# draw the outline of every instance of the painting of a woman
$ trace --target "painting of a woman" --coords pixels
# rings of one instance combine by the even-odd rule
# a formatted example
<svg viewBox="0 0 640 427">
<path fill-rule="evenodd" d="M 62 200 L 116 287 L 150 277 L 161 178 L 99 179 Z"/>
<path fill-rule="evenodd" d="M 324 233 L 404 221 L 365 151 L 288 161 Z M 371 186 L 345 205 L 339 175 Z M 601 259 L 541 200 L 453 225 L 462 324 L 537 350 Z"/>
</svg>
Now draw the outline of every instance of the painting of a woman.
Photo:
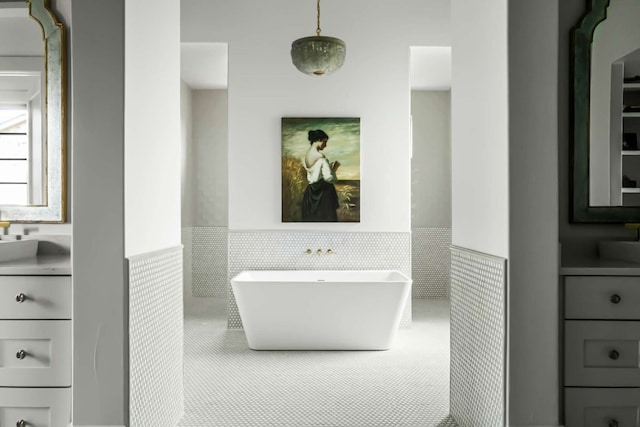
<svg viewBox="0 0 640 427">
<path fill-rule="evenodd" d="M 288 117 L 282 119 L 282 161 L 281 165 L 282 181 L 282 222 L 328 223 L 343 222 L 360 222 L 360 119 L 352 117 L 307 117 L 295 118 Z"/>
<path fill-rule="evenodd" d="M 302 221 L 307 222 L 338 222 L 337 210 L 339 207 L 338 198 L 334 184 L 337 180 L 336 175 L 336 171 L 340 165 L 339 161 L 330 162 L 322 152 L 326 147 L 329 137 L 322 129 L 308 131 L 308 138 L 310 145 L 303 160 L 303 165 L 306 171 L 307 179 L 308 184 L 303 195 L 302 202 Z"/>
</svg>

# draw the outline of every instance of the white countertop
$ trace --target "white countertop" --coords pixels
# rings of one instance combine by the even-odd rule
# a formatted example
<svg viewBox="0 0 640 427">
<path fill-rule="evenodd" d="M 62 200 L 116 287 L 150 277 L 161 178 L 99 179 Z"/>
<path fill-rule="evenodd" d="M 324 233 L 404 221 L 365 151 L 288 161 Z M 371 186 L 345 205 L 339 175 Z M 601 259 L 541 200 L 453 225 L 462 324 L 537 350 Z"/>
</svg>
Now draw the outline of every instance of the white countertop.
<svg viewBox="0 0 640 427">
<path fill-rule="evenodd" d="M 0 262 L 0 275 L 71 275 L 71 270 L 70 255 L 41 255 L 36 257 L 17 260 L 4 262 Z"/>
<path fill-rule="evenodd" d="M 589 257 L 571 258 L 569 257 L 562 260 L 560 271 L 560 275 L 601 275 L 640 276 L 640 263 L 636 263 L 624 261 L 606 259 L 595 257 Z"/>
</svg>

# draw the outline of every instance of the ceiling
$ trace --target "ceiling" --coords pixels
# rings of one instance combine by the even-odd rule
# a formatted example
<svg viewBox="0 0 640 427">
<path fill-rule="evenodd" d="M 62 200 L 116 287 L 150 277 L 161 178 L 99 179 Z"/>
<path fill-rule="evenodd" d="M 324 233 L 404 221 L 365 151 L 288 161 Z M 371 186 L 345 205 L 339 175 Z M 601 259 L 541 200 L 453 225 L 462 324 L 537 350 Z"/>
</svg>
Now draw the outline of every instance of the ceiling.
<svg viewBox="0 0 640 427">
<path fill-rule="evenodd" d="M 451 47 L 435 47 L 413 46 L 410 49 L 410 84 L 412 90 L 451 90 L 451 75 L 452 71 L 451 64 Z"/>
<path fill-rule="evenodd" d="M 227 89 L 228 75 L 227 63 L 228 59 L 228 51 L 226 43 L 181 43 L 181 78 L 193 89 Z M 451 86 L 451 47 L 437 47 L 411 46 L 410 51 L 410 84 L 412 90 L 449 90 Z"/>
<path fill-rule="evenodd" d="M 181 43 L 181 78 L 193 89 L 223 89 L 227 88 L 228 80 L 228 71 L 227 67 L 228 57 L 227 43 Z"/>
</svg>

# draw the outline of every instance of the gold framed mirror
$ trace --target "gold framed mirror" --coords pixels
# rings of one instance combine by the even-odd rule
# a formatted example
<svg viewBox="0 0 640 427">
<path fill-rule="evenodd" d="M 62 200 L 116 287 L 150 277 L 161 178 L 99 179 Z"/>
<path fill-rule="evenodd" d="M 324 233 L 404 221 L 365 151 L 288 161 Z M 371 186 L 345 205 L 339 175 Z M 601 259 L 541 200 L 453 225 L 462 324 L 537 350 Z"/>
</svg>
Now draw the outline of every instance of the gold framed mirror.
<svg viewBox="0 0 640 427">
<path fill-rule="evenodd" d="M 0 97 L 0 220 L 23 223 L 36 222 L 59 223 L 66 222 L 66 51 L 64 28 L 50 8 L 49 0 L 0 1 Z"/>
</svg>

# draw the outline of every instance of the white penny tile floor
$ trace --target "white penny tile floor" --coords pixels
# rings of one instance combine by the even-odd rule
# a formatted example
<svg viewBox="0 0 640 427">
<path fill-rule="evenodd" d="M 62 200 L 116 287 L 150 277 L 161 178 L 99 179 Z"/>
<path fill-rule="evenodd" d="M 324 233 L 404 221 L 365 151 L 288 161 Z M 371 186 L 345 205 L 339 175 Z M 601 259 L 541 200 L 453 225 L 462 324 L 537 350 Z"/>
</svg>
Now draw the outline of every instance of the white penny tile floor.
<svg viewBox="0 0 640 427">
<path fill-rule="evenodd" d="M 449 300 L 413 299 L 413 327 L 399 330 L 394 346 L 389 351 L 255 351 L 249 350 L 243 330 L 227 330 L 226 300 L 214 298 L 188 298 L 185 309 L 185 414 L 178 426 L 188 427 L 456 427 L 449 415 Z"/>
</svg>

